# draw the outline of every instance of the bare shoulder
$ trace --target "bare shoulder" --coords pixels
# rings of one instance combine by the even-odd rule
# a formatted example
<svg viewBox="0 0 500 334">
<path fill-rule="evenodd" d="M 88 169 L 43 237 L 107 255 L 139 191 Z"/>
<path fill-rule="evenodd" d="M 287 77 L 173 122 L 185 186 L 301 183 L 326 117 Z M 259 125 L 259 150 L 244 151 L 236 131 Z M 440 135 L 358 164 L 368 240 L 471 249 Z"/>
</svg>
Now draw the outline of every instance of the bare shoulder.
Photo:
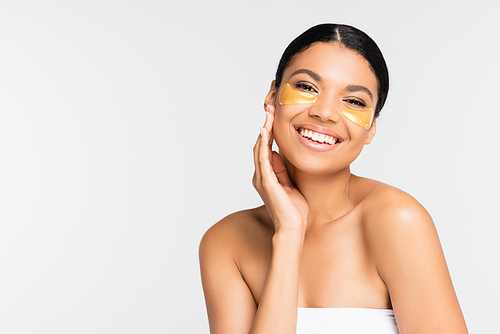
<svg viewBox="0 0 500 334">
<path fill-rule="evenodd" d="M 265 236 L 272 233 L 268 223 L 268 216 L 265 207 L 236 212 L 222 219 L 207 230 L 200 243 L 199 253 L 200 271 L 211 331 L 219 333 L 248 333 L 254 318 L 257 307 L 253 294 L 244 276 L 242 263 L 246 263 L 248 259 L 255 256 L 254 247 L 258 247 L 258 242 L 263 242 Z"/>
<path fill-rule="evenodd" d="M 266 234 L 272 233 L 272 223 L 268 215 L 265 206 L 239 211 L 226 216 L 207 230 L 201 240 L 200 245 L 200 254 L 211 249 L 223 250 L 227 253 L 242 249 L 242 245 L 246 244 L 252 240 Z"/>
<path fill-rule="evenodd" d="M 413 197 L 407 193 L 401 190 L 378 181 L 362 178 L 358 178 L 358 187 L 363 189 L 360 195 L 362 204 L 362 210 L 367 229 L 375 233 L 382 230 L 421 228 L 425 226 L 430 227 L 434 226 L 432 219 L 426 209 Z"/>
<path fill-rule="evenodd" d="M 429 213 L 416 199 L 404 191 L 377 181 L 366 179 L 359 180 L 364 190 L 361 208 L 365 233 L 373 256 L 381 273 L 390 273 L 394 267 L 394 261 L 403 261 L 411 259 L 415 263 L 427 256 L 441 256 L 442 250 L 434 223 Z"/>
<path fill-rule="evenodd" d="M 407 333 L 467 333 L 467 329 L 455 294 L 444 256 L 434 223 L 430 215 L 418 201 L 408 194 L 398 189 L 373 180 L 359 179 L 362 199 L 360 206 L 367 244 L 378 273 L 387 287 L 400 331 Z"/>
</svg>

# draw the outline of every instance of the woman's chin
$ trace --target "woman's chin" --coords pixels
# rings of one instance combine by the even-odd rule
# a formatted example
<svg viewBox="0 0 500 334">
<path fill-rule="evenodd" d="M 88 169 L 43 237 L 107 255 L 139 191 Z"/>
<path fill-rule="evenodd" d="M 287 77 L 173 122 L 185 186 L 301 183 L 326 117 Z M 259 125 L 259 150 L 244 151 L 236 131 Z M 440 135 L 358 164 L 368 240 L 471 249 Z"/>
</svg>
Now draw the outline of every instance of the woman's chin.
<svg viewBox="0 0 500 334">
<path fill-rule="evenodd" d="M 315 161 L 312 159 L 300 159 L 300 161 L 296 160 L 295 159 L 291 161 L 282 154 L 281 155 L 287 169 L 288 173 L 292 178 L 295 176 L 302 175 L 317 176 L 319 177 L 324 176 L 335 175 L 341 173 L 350 172 L 350 165 L 348 164 L 343 166 L 327 163 L 324 161 Z"/>
</svg>

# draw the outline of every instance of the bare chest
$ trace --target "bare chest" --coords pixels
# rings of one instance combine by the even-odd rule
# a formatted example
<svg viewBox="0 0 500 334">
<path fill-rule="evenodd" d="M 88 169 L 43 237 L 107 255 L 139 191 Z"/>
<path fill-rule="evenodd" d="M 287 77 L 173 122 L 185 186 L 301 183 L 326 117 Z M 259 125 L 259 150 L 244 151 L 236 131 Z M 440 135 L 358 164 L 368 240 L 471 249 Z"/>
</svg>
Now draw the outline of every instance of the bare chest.
<svg viewBox="0 0 500 334">
<path fill-rule="evenodd" d="M 355 307 L 386 308 L 390 307 L 387 289 L 384 283 L 379 276 L 370 255 L 369 247 L 362 228 L 352 224 L 330 224 L 310 231 L 305 237 L 299 268 L 298 307 Z M 252 256 L 248 256 L 241 266 L 242 273 L 258 305 L 260 300 L 271 258 L 272 247 L 271 242 L 272 234 L 268 240 L 263 240 L 252 249 Z"/>
</svg>

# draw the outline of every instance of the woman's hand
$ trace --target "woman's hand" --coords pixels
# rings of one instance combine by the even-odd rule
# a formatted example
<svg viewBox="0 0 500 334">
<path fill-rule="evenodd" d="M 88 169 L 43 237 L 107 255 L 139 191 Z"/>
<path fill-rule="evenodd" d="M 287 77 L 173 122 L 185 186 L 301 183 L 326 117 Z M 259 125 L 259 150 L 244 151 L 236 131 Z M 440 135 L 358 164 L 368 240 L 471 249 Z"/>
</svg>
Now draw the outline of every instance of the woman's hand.
<svg viewBox="0 0 500 334">
<path fill-rule="evenodd" d="M 286 168 L 278 153 L 272 151 L 273 136 L 272 132 L 274 119 L 274 114 L 275 110 L 274 106 L 268 106 L 265 123 L 254 147 L 254 156 L 255 170 L 252 183 L 263 200 L 274 224 L 275 232 L 287 231 L 297 232 L 304 236 L 309 210 L 308 204 L 303 196 L 288 176 Z"/>
</svg>

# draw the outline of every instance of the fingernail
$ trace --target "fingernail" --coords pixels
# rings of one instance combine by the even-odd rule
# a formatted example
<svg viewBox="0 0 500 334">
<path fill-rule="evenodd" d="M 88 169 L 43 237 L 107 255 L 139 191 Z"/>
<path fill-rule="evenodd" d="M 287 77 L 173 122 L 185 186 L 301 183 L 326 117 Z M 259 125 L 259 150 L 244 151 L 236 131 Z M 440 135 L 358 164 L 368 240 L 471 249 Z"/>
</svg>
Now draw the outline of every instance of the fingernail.
<svg viewBox="0 0 500 334">
<path fill-rule="evenodd" d="M 263 133 L 263 127 L 260 127 L 260 134 L 262 137 Z"/>
</svg>

